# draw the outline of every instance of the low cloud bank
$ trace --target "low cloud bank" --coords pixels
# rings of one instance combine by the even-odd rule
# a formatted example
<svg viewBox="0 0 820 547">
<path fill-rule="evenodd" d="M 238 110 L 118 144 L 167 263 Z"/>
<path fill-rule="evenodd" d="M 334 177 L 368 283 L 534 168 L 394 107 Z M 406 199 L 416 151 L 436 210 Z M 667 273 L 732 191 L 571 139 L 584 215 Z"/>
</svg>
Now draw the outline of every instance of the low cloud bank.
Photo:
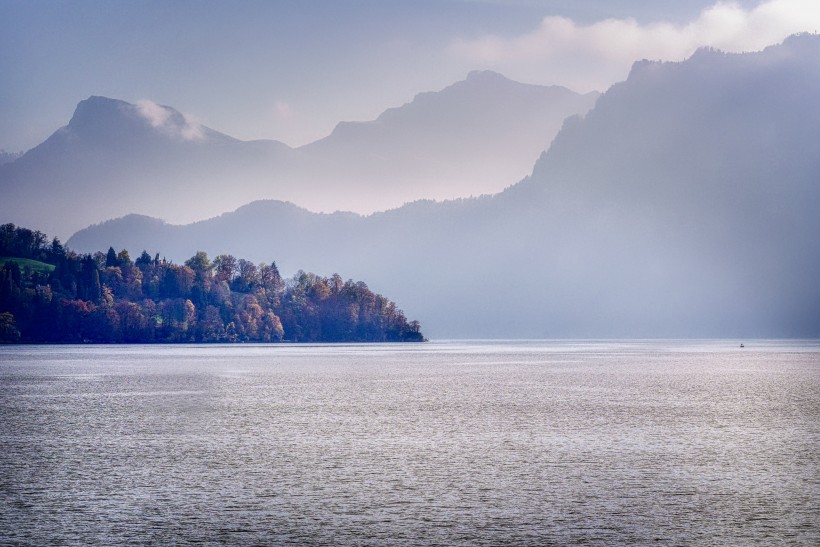
<svg viewBox="0 0 820 547">
<path fill-rule="evenodd" d="M 537 29 L 522 35 L 511 37 L 488 35 L 475 39 L 458 39 L 449 45 L 449 55 L 480 67 L 498 70 L 510 77 L 524 81 L 565 85 L 577 91 L 604 90 L 617 81 L 624 80 L 633 62 L 640 59 L 682 61 L 700 47 L 712 47 L 729 52 L 758 51 L 769 45 L 780 42 L 789 35 L 801 32 L 816 32 L 820 27 L 820 4 L 803 0 L 768 0 L 749 10 L 733 2 L 719 2 L 701 12 L 697 19 L 683 26 L 661 21 L 643 25 L 632 19 L 610 19 L 584 26 L 564 17 L 554 16 L 545 17 Z"/>
</svg>

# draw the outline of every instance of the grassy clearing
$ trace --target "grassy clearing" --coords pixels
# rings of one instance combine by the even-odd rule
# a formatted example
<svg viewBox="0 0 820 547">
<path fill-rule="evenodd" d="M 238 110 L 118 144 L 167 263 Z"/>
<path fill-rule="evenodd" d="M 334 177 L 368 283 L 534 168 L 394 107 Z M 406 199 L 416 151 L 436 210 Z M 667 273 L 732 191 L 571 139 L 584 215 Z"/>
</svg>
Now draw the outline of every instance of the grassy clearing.
<svg viewBox="0 0 820 547">
<path fill-rule="evenodd" d="M 55 266 L 50 264 L 30 259 L 7 257 L 0 257 L 0 268 L 4 267 L 7 262 L 16 262 L 21 270 L 24 270 L 28 266 L 33 271 L 49 273 L 55 269 Z"/>
</svg>

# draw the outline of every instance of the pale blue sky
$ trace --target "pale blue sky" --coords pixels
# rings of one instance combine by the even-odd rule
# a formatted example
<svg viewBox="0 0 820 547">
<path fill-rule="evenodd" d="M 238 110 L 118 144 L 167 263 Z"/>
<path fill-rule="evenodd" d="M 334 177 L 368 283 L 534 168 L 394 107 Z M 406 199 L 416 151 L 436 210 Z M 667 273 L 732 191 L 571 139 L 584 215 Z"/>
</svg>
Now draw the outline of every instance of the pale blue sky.
<svg viewBox="0 0 820 547">
<path fill-rule="evenodd" d="M 296 146 L 326 135 L 338 121 L 371 119 L 387 108 L 409 101 L 417 92 L 440 89 L 464 77 L 470 69 L 494 69 L 523 82 L 565 85 L 579 91 L 604 88 L 625 76 L 634 57 L 680 60 L 701 44 L 732 49 L 757 49 L 797 30 L 815 31 L 820 19 L 817 8 L 800 9 L 800 0 L 745 0 L 708 11 L 714 0 L 521 0 L 307 1 L 291 0 L 234 2 L 205 0 L 147 1 L 86 1 L 0 0 L 0 149 L 19 151 L 32 147 L 67 122 L 77 102 L 94 94 L 135 102 L 143 98 L 173 106 L 202 123 L 242 139 L 273 138 Z"/>
</svg>

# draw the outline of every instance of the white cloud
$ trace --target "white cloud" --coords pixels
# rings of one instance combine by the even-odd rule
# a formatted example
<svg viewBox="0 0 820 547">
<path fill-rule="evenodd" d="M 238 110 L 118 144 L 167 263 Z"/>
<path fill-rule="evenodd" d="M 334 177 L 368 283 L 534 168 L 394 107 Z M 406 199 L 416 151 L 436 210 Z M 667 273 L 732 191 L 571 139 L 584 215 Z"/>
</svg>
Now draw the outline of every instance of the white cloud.
<svg viewBox="0 0 820 547">
<path fill-rule="evenodd" d="M 168 133 L 186 140 L 198 140 L 204 138 L 203 128 L 198 122 L 185 115 L 179 115 L 181 119 L 173 119 L 175 111 L 146 99 L 137 101 L 137 107 L 139 114 L 149 122 L 153 127 L 161 129 Z"/>
<path fill-rule="evenodd" d="M 154 127 L 164 127 L 169 119 L 171 114 L 170 110 L 152 101 L 145 99 L 137 101 L 138 112 Z"/>
<path fill-rule="evenodd" d="M 182 138 L 186 140 L 200 140 L 204 138 L 204 134 L 202 125 L 192 120 L 186 116 L 184 116 L 186 123 L 179 128 L 179 133 Z"/>
<path fill-rule="evenodd" d="M 643 25 L 632 19 L 610 19 L 583 26 L 563 17 L 545 17 L 537 29 L 523 35 L 510 38 L 490 35 L 475 39 L 458 39 L 449 46 L 449 54 L 459 60 L 465 61 L 475 68 L 492 68 L 520 80 L 547 83 L 559 83 L 580 91 L 595 89 L 603 90 L 613 83 L 625 78 L 633 62 L 642 59 L 682 61 L 700 47 L 708 46 L 731 52 L 754 51 L 779 42 L 792 33 L 820 30 L 820 2 L 803 0 L 766 0 L 753 9 L 746 9 L 733 2 L 719 2 L 701 12 L 697 19 L 681 26 L 662 21 Z"/>
</svg>

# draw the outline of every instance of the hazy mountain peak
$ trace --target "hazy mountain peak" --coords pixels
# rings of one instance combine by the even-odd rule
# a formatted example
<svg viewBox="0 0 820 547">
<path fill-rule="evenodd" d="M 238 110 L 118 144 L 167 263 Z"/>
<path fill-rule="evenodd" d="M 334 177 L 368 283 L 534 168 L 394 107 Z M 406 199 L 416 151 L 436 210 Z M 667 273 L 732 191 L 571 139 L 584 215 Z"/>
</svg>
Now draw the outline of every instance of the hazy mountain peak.
<svg viewBox="0 0 820 547">
<path fill-rule="evenodd" d="M 466 81 L 498 81 L 513 82 L 502 74 L 491 70 L 474 70 L 469 72 L 466 78 Z"/>
<path fill-rule="evenodd" d="M 796 63 L 798 67 L 820 62 L 820 34 L 802 33 L 789 36 L 782 43 L 770 46 L 761 51 L 738 53 L 730 53 L 708 46 L 699 48 L 687 59 L 679 62 L 669 61 L 656 61 L 644 59 L 633 63 L 630 73 L 625 82 L 615 83 L 613 88 L 621 87 L 625 83 L 631 83 L 648 78 L 670 78 L 672 73 L 689 80 L 695 78 L 697 73 L 701 73 L 701 77 L 713 76 L 723 80 L 729 79 L 744 71 L 768 71 L 774 64 L 783 63 L 783 67 Z"/>
<path fill-rule="evenodd" d="M 408 103 L 386 110 L 374 120 L 365 122 L 340 122 L 329 136 L 300 148 L 306 170 L 324 169 L 320 176 L 342 188 L 364 187 L 367 193 L 382 195 L 382 208 L 389 208 L 420 198 L 445 199 L 495 193 L 525 177 L 542 151 L 547 148 L 567 116 L 587 113 L 598 97 L 597 93 L 581 95 L 559 86 L 544 86 L 520 83 L 493 71 L 476 71 L 442 90 L 419 93 Z M 363 209 L 360 198 L 343 196 L 332 207 L 322 206 L 320 210 L 347 209 L 362 213 L 373 212 L 376 208 Z M 295 201 L 316 211 L 312 203 Z"/>
<path fill-rule="evenodd" d="M 391 208 L 419 198 L 445 199 L 493 193 L 525 177 L 542 151 L 547 148 L 567 116 L 589 111 L 597 96 L 580 95 L 563 88 L 521 84 L 494 72 L 477 72 L 441 91 L 419 94 L 411 103 L 389 110 L 370 122 L 342 122 L 327 138 L 292 150 L 274 141 L 242 142 L 202 126 L 173 108 L 146 100 L 133 103 L 92 95 L 78 104 L 71 121 L 36 148 L 0 170 L 0 186 L 4 198 L 0 212 L 16 223 L 33 224 L 25 219 L 48 217 L 48 223 L 37 226 L 60 236 L 92 221 L 138 211 L 179 223 L 203 219 L 255 200 L 270 198 L 296 203 L 313 211 L 348 210 L 363 214 Z M 31 199 L 32 192 L 50 196 L 47 202 Z M 178 206 L 196 195 L 196 204 Z"/>
<path fill-rule="evenodd" d="M 465 79 L 455 83 L 442 91 L 460 91 L 464 88 L 470 89 L 483 90 L 486 92 L 493 93 L 503 89 L 514 90 L 519 93 L 528 93 L 539 92 L 544 93 L 557 91 L 563 94 L 568 94 L 576 95 L 576 93 L 562 86 L 554 85 L 542 85 L 525 83 L 513 80 L 500 73 L 490 70 L 473 70 L 468 73 Z"/>
<path fill-rule="evenodd" d="M 184 141 L 197 141 L 219 134 L 195 122 L 180 112 L 168 106 L 161 105 L 149 100 L 141 100 L 134 104 L 101 96 L 91 96 L 78 104 L 68 126 L 73 133 L 90 138 L 111 138 L 120 135 L 149 131 L 158 132 L 168 137 Z"/>
<path fill-rule="evenodd" d="M 67 127 L 78 133 L 92 132 L 100 127 L 102 123 L 109 124 L 114 120 L 128 119 L 128 112 L 132 105 L 124 101 L 100 96 L 93 96 L 79 102 Z"/>
<path fill-rule="evenodd" d="M 431 116 L 442 123 L 453 124 L 453 115 L 460 117 L 457 123 L 462 124 L 468 119 L 473 119 L 494 111 L 503 118 L 511 115 L 513 102 L 520 108 L 524 105 L 532 111 L 554 108 L 563 102 L 572 101 L 583 103 L 586 107 L 570 109 L 572 114 L 588 110 L 599 94 L 595 92 L 585 95 L 581 95 L 561 86 L 546 86 L 522 83 L 508 78 L 502 74 L 489 70 L 475 70 L 468 73 L 465 79 L 458 81 L 439 91 L 429 91 L 418 93 L 412 101 L 401 106 L 388 109 L 380 115 L 376 121 L 381 122 L 403 119 L 411 119 L 421 114 Z M 591 101 L 580 97 L 592 97 Z"/>
<path fill-rule="evenodd" d="M 816 54 L 820 52 L 820 34 L 805 32 L 791 35 L 786 38 L 780 46 L 775 45 L 765 49 L 784 48 L 794 51 L 799 50 L 799 51 L 812 52 Z"/>
</svg>

